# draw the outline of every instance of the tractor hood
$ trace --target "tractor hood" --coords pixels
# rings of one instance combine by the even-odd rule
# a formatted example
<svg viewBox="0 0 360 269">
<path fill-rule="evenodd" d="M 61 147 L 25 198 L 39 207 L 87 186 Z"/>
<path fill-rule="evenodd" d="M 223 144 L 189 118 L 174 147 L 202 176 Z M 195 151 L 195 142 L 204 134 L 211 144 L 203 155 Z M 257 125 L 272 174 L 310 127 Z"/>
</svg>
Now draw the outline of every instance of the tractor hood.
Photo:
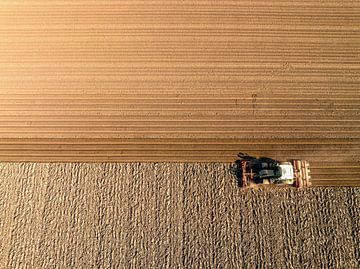
<svg viewBox="0 0 360 269">
<path fill-rule="evenodd" d="M 279 180 L 289 180 L 294 179 L 294 172 L 293 165 L 289 162 L 283 162 L 285 163 L 281 163 L 279 166 L 281 170 L 281 174 L 282 174 Z"/>
</svg>

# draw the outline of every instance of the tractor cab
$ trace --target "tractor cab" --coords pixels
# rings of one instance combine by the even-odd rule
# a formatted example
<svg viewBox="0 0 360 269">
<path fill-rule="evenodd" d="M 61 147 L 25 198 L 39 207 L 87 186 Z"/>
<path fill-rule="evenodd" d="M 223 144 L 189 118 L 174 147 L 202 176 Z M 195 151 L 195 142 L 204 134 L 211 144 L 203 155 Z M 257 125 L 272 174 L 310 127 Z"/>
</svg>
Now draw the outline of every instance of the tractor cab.
<svg viewBox="0 0 360 269">
<path fill-rule="evenodd" d="M 289 162 L 283 162 L 282 164 L 281 162 L 277 168 L 279 171 L 279 177 L 274 177 L 272 181 L 272 183 L 283 184 L 293 184 L 294 182 L 294 172 L 293 165 Z"/>
</svg>

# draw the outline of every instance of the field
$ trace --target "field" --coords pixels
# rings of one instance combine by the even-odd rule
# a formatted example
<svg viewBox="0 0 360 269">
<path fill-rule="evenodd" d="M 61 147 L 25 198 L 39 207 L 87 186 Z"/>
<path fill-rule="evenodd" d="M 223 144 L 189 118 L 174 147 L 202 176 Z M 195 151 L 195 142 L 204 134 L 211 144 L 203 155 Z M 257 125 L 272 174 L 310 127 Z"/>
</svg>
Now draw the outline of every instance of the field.
<svg viewBox="0 0 360 269">
<path fill-rule="evenodd" d="M 73 0 L 0 0 L 0 268 L 347 268 L 359 268 L 360 138 L 360 2 L 347 0 L 293 0 L 223 0 L 125 0 L 121 1 Z M 241 190 L 227 170 L 239 152 L 282 160 L 303 159 L 310 162 L 314 188 L 304 190 L 284 189 Z"/>
<path fill-rule="evenodd" d="M 268 156 L 283 160 L 295 158 L 306 159 L 312 164 L 314 184 L 326 186 L 358 186 L 360 172 L 359 63 L 360 3 L 356 1 L 241 1 L 226 0 L 219 3 L 209 0 L 201 1 L 108 1 L 104 3 L 96 1 L 57 1 L 50 3 L 44 0 L 29 2 L 19 0 L 0 2 L 0 161 L 68 162 L 233 162 L 239 150 L 257 156 Z"/>
<path fill-rule="evenodd" d="M 282 189 L 242 191 L 228 172 L 228 164 L 113 164 L 9 164 L 0 164 L 0 268 L 7 268 L 302 268 L 358 268 L 359 260 L 360 188 L 313 188 L 306 190 Z"/>
</svg>

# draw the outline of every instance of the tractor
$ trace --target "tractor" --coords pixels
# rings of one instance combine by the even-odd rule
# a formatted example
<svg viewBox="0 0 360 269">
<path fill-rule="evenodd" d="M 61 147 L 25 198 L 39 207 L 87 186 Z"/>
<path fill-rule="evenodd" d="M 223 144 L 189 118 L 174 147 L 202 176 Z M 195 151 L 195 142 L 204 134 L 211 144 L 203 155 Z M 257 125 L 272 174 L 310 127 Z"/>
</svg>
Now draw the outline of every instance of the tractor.
<svg viewBox="0 0 360 269">
<path fill-rule="evenodd" d="M 235 161 L 235 162 L 231 169 L 232 173 L 236 175 L 239 185 L 244 188 L 262 185 L 291 186 L 298 188 L 303 188 L 311 186 L 310 166 L 308 162 L 303 160 L 294 160 L 282 162 L 269 158 L 261 157 L 259 158 L 253 157 L 243 153 L 238 154 L 239 159 Z"/>
</svg>

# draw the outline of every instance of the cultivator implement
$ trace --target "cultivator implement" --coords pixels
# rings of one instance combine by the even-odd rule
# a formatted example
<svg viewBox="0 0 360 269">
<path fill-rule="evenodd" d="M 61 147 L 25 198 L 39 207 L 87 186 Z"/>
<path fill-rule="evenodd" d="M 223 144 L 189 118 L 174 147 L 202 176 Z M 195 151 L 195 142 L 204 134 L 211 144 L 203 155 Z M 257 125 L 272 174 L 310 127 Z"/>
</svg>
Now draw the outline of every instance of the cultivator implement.
<svg viewBox="0 0 360 269">
<path fill-rule="evenodd" d="M 310 165 L 309 164 L 307 161 L 295 160 L 293 161 L 294 171 L 295 183 L 295 187 L 299 188 L 303 188 L 310 187 L 311 185 Z"/>
</svg>

